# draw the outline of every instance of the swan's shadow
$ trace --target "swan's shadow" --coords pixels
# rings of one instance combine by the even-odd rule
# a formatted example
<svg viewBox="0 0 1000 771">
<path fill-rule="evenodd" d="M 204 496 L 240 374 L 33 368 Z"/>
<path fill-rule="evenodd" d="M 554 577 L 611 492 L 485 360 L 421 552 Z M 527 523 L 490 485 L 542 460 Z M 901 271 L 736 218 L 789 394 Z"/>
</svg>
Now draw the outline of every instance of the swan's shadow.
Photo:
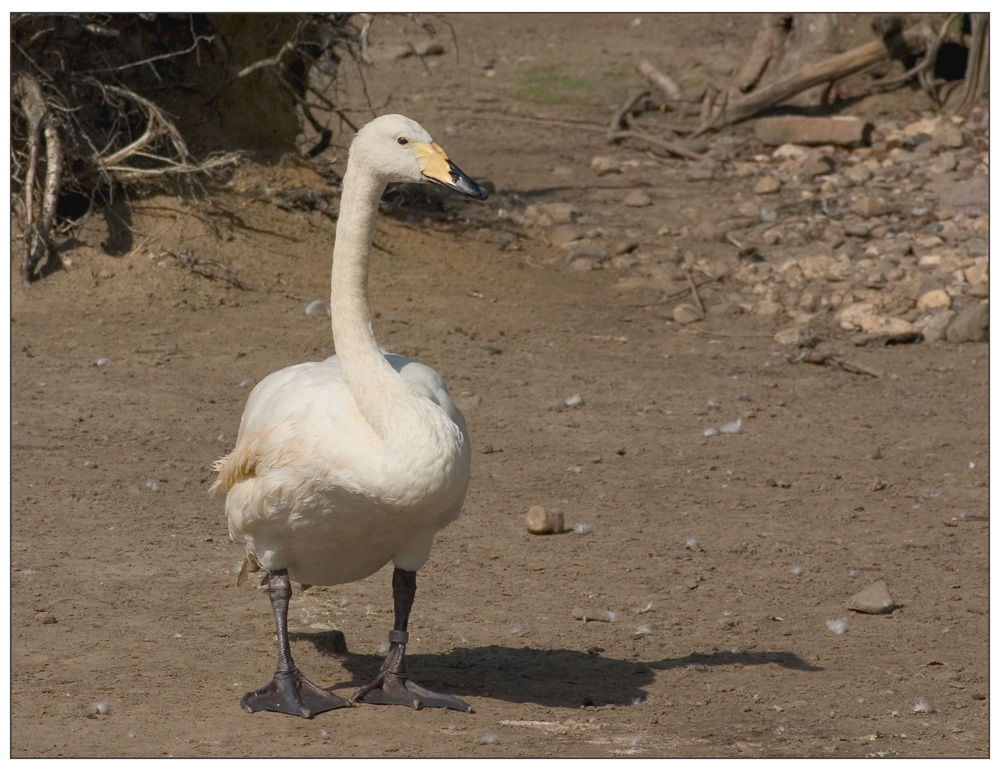
<svg viewBox="0 0 1000 771">
<path fill-rule="evenodd" d="M 795 654 L 787 651 L 763 651 L 697 653 L 654 661 L 629 661 L 567 649 L 516 648 L 491 645 L 477 648 L 458 648 L 444 654 L 407 654 L 407 670 L 414 680 L 428 687 L 461 696 L 480 696 L 518 703 L 534 703 L 547 706 L 577 708 L 581 706 L 626 705 L 643 701 L 648 697 L 645 688 L 652 684 L 656 672 L 688 667 L 745 666 L 773 665 L 800 672 L 822 671 Z M 336 652 L 328 645 L 330 633 L 315 635 L 299 633 L 296 639 L 312 642 L 321 653 L 336 656 L 352 677 L 351 681 L 332 684 L 334 689 L 359 687 L 373 679 L 381 663 L 381 656 Z"/>
</svg>

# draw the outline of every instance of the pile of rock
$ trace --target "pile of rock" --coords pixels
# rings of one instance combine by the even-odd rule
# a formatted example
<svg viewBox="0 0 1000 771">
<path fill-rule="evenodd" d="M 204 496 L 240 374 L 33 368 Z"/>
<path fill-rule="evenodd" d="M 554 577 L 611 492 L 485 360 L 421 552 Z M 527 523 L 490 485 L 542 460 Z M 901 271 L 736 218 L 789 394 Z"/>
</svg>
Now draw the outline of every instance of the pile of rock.
<svg viewBox="0 0 1000 771">
<path fill-rule="evenodd" d="M 785 318 L 801 329 L 818 322 L 848 331 L 883 334 L 922 332 L 926 340 L 975 341 L 986 340 L 989 296 L 988 115 L 976 114 L 969 119 L 932 115 L 913 121 L 882 120 L 874 126 L 869 146 L 811 146 L 789 142 L 772 148 L 751 136 L 717 138 L 705 162 L 685 165 L 602 155 L 592 159 L 591 170 L 602 183 L 619 174 L 625 185 L 594 185 L 587 201 L 537 204 L 524 209 L 524 223 L 543 231 L 552 249 L 548 260 L 575 270 L 613 269 L 621 272 L 617 283 L 623 291 L 645 287 L 670 295 L 683 291 L 692 274 L 699 281 L 726 274 L 725 280 L 712 283 L 707 307 L 681 309 L 678 323 L 695 323 L 709 313 L 741 312 Z M 720 189 L 726 191 L 702 220 L 672 226 L 677 216 L 668 201 L 658 201 L 657 188 L 675 190 L 682 184 Z"/>
</svg>

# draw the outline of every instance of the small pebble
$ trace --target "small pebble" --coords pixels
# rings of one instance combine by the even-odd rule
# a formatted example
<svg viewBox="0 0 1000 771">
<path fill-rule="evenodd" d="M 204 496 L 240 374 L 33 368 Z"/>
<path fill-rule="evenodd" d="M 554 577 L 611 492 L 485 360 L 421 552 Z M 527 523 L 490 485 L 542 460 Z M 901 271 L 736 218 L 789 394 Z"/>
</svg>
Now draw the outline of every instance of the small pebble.
<svg viewBox="0 0 1000 771">
<path fill-rule="evenodd" d="M 848 609 L 867 614 L 887 614 L 892 613 L 896 606 L 885 581 L 878 581 L 850 598 L 847 604 Z"/>
<path fill-rule="evenodd" d="M 566 406 L 571 408 L 579 406 L 583 404 L 583 400 L 582 396 L 578 394 L 575 394 L 568 397 L 563 401 Z"/>
<path fill-rule="evenodd" d="M 110 363 L 110 359 L 106 357 L 102 357 L 95 362 L 95 366 L 100 367 L 106 366 Z"/>
<path fill-rule="evenodd" d="M 832 632 L 839 635 L 844 633 L 847 628 L 847 624 L 846 620 L 840 619 L 831 619 L 826 621 L 827 628 Z"/>
<path fill-rule="evenodd" d="M 540 505 L 533 505 L 529 509 L 526 516 L 526 523 L 529 534 L 552 534 L 564 532 L 564 518 L 562 512 L 557 510 L 551 511 Z"/>
<path fill-rule="evenodd" d="M 757 181 L 752 191 L 758 195 L 768 195 L 777 193 L 781 188 L 781 182 L 777 178 L 770 176 L 766 176 Z"/>
<path fill-rule="evenodd" d="M 700 312 L 692 306 L 687 304 L 682 304 L 675 307 L 672 314 L 674 322 L 681 325 L 687 325 L 701 320 L 702 316 Z"/>
<path fill-rule="evenodd" d="M 622 203 L 627 206 L 637 208 L 645 207 L 651 205 L 652 201 L 651 197 L 643 191 L 639 190 L 634 190 L 627 195 Z"/>
</svg>

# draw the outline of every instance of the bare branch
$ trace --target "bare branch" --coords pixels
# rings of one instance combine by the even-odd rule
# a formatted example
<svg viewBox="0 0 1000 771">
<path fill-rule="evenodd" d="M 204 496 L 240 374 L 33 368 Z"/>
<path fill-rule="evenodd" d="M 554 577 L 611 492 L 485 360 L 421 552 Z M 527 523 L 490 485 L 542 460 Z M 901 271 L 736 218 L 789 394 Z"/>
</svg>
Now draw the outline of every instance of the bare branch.
<svg viewBox="0 0 1000 771">
<path fill-rule="evenodd" d="M 114 67 L 99 68 L 83 70 L 81 74 L 88 74 L 112 72 L 118 72 L 153 63 L 153 62 L 176 57 L 189 53 L 195 50 L 201 41 L 214 42 L 214 36 L 204 36 L 200 35 L 195 37 L 195 40 L 189 48 L 155 56 L 142 60 L 128 63 Z"/>
</svg>

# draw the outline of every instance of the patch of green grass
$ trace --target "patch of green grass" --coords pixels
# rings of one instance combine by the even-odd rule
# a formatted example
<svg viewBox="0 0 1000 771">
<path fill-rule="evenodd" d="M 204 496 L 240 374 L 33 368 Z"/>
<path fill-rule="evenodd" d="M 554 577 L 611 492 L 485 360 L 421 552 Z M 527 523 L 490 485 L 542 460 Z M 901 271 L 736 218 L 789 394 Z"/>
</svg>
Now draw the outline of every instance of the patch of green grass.
<svg viewBox="0 0 1000 771">
<path fill-rule="evenodd" d="M 516 75 L 510 89 L 511 96 L 515 98 L 547 103 L 592 105 L 603 104 L 611 95 L 614 102 L 617 98 L 617 94 L 622 93 L 629 76 L 607 70 L 603 70 L 591 72 L 578 70 L 570 74 L 570 66 L 564 63 L 558 63 L 553 65 L 529 67 Z"/>
</svg>

